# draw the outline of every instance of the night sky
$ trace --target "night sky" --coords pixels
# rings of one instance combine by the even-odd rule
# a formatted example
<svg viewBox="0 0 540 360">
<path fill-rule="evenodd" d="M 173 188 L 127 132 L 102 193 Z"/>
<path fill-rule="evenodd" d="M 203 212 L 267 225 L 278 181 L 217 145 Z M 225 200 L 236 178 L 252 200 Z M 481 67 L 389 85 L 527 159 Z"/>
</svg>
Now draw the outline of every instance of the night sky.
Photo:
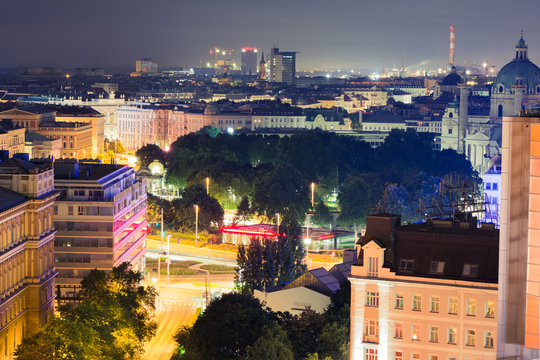
<svg viewBox="0 0 540 360">
<path fill-rule="evenodd" d="M 400 66 L 403 49 L 406 53 L 406 63 L 409 70 L 444 67 L 448 57 L 449 24 L 456 28 L 456 59 L 459 64 L 488 62 L 500 66 L 510 60 L 521 29 L 529 46 L 531 59 L 540 65 L 540 2 L 529 0 L 457 0 L 452 2 L 436 0 L 268 0 L 95 0 L 91 1 L 71 0 L 2 0 L 0 28 L 3 40 L 0 52 L 0 66 L 100 67 L 133 70 L 135 59 L 142 57 L 151 57 L 162 66 L 196 66 L 209 60 L 208 50 L 216 46 L 239 51 L 242 46 L 257 47 L 266 52 L 275 44 L 283 50 L 299 51 L 298 69 L 354 68 L 373 71 L 382 69 L 383 55 L 387 60 L 387 67 Z"/>
</svg>

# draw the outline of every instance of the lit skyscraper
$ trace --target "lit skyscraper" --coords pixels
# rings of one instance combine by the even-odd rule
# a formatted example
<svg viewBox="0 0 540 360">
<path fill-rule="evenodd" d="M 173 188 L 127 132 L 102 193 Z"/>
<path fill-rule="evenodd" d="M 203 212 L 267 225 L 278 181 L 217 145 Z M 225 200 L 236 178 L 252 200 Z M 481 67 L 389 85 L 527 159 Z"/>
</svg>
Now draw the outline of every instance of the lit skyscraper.
<svg viewBox="0 0 540 360">
<path fill-rule="evenodd" d="M 251 48 L 247 47 L 242 49 L 241 56 L 241 71 L 243 75 L 253 75 L 257 74 L 257 58 L 258 50 L 255 48 Z"/>
<path fill-rule="evenodd" d="M 295 84 L 296 68 L 296 52 L 280 52 L 278 48 L 271 48 L 270 65 L 270 82 L 281 82 L 289 84 Z"/>
</svg>

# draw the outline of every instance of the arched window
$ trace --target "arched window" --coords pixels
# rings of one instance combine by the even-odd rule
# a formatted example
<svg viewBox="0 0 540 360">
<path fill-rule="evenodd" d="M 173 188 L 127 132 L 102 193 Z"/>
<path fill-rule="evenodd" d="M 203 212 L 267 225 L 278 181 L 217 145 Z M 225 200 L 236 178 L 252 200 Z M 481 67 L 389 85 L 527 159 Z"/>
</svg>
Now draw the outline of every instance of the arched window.
<svg viewBox="0 0 540 360">
<path fill-rule="evenodd" d="M 501 84 L 499 87 L 499 92 L 502 93 L 504 89 L 504 88 Z"/>
<path fill-rule="evenodd" d="M 501 104 L 499 105 L 498 106 L 498 117 L 502 117 L 503 115 L 503 105 Z"/>
<path fill-rule="evenodd" d="M 453 117 L 453 113 L 451 111 L 449 114 L 449 118 L 452 118 Z"/>
</svg>

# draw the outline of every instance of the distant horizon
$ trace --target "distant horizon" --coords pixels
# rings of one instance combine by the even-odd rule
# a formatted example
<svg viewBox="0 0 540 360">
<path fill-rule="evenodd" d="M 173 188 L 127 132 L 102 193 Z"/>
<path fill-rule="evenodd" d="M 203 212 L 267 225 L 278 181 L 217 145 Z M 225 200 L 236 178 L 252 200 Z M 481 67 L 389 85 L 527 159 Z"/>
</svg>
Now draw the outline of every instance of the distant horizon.
<svg viewBox="0 0 540 360">
<path fill-rule="evenodd" d="M 187 1 L 159 0 L 151 4 L 142 0 L 130 0 L 79 2 L 58 0 L 53 3 L 36 0 L 21 0 L 3 5 L 4 14 L 9 14 L 0 25 L 0 32 L 8 35 L 0 57 L 0 67 L 58 67 L 62 68 L 95 67 L 133 72 L 137 58 L 150 57 L 162 68 L 177 67 L 194 67 L 211 60 L 210 49 L 216 47 L 235 49 L 238 62 L 240 49 L 245 46 L 256 47 L 266 54 L 273 45 L 288 51 L 299 51 L 297 66 L 298 70 L 323 69 L 359 69 L 367 72 L 381 71 L 385 60 L 387 68 L 400 68 L 404 51 L 406 67 L 410 71 L 444 68 L 448 61 L 449 41 L 449 25 L 454 26 L 456 31 L 455 59 L 458 64 L 488 63 L 500 67 L 512 59 L 513 49 L 523 28 L 531 60 L 540 64 L 540 27 L 535 26 L 540 3 L 510 2 L 499 0 L 481 0 L 473 2 L 457 0 L 451 6 L 426 0 L 413 0 L 405 6 L 402 1 L 394 0 L 366 4 L 351 0 L 341 0 L 331 4 L 322 0 L 276 0 L 271 3 L 238 0 L 225 4 L 209 0 Z"/>
</svg>

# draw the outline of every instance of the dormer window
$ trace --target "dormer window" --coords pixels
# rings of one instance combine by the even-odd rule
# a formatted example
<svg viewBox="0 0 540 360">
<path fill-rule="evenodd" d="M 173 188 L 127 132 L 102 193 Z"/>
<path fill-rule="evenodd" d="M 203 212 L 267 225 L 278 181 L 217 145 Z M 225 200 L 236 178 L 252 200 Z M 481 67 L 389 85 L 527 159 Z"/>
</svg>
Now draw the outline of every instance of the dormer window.
<svg viewBox="0 0 540 360">
<path fill-rule="evenodd" d="M 411 273 L 413 272 L 414 264 L 414 260 L 403 259 L 400 262 L 398 271 L 399 270 L 400 272 Z"/>
<path fill-rule="evenodd" d="M 477 277 L 478 275 L 479 264 L 469 264 L 465 263 L 463 269 L 463 276 L 470 277 Z"/>
<path fill-rule="evenodd" d="M 430 271 L 428 271 L 432 274 L 443 274 L 445 262 L 443 261 L 432 261 L 430 265 Z"/>
</svg>

